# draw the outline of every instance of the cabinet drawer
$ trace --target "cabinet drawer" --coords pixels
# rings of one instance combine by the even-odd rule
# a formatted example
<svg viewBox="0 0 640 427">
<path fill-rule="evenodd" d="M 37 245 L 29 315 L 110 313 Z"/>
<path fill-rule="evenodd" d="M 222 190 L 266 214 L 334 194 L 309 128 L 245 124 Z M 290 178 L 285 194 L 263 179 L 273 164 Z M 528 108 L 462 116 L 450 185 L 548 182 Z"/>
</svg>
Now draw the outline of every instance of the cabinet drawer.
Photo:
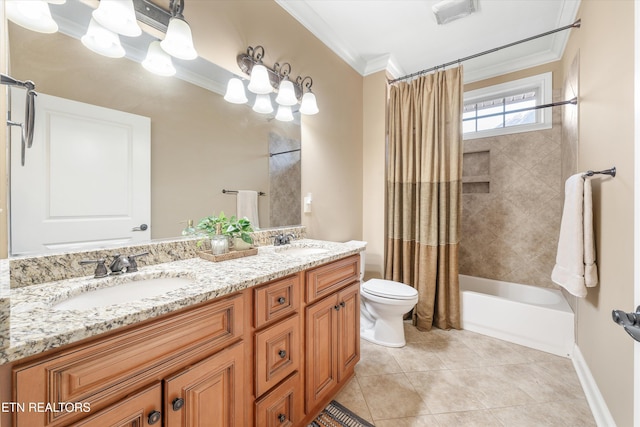
<svg viewBox="0 0 640 427">
<path fill-rule="evenodd" d="M 300 278 L 298 274 L 293 276 L 287 277 L 258 288 L 254 290 L 255 310 L 255 327 L 260 328 L 270 322 L 287 316 L 298 310 L 300 303 Z"/>
<path fill-rule="evenodd" d="M 255 334 L 256 345 L 255 349 L 256 365 L 256 396 L 260 396 L 300 367 L 300 315 L 295 315 Z"/>
<path fill-rule="evenodd" d="M 90 343 L 60 352 L 41 361 L 14 369 L 15 389 L 15 401 L 20 402 L 44 402 L 56 406 L 58 402 L 82 402 L 90 404 L 92 410 L 98 410 L 118 400 L 122 395 L 129 393 L 167 373 L 171 372 L 187 363 L 191 363 L 241 337 L 243 333 L 244 307 L 244 298 L 240 295 L 211 303 Z M 37 413 L 17 413 L 18 425 L 32 426 L 59 425 L 79 418 L 78 414 L 57 412 Z"/>
<path fill-rule="evenodd" d="M 359 279 L 360 269 L 360 255 L 356 255 L 341 259 L 321 266 L 306 272 L 307 291 L 306 300 L 309 303 L 315 300 L 331 293 Z"/>
<path fill-rule="evenodd" d="M 297 372 L 292 376 L 255 403 L 255 426 L 264 427 L 283 427 L 296 426 L 303 419 L 303 406 L 301 380 L 301 375 Z"/>
</svg>

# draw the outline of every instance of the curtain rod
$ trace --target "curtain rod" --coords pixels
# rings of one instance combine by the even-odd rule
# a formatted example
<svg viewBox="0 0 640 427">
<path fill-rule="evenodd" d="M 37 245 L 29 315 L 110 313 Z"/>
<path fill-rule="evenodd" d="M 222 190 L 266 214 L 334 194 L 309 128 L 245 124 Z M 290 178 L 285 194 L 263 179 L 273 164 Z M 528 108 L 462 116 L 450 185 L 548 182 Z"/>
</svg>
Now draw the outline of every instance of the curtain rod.
<svg viewBox="0 0 640 427">
<path fill-rule="evenodd" d="M 579 28 L 581 25 L 581 20 L 579 19 L 572 24 L 552 30 L 514 42 L 498 47 L 472 55 L 453 61 L 416 72 L 405 76 L 388 81 L 389 84 L 419 76 L 436 70 L 440 68 L 444 68 L 448 66 L 458 64 L 462 62 L 510 47 L 539 38 L 572 28 Z"/>
<path fill-rule="evenodd" d="M 523 112 L 540 109 L 559 106 L 570 104 L 577 105 L 578 100 L 576 96 L 570 100 L 554 102 L 547 104 L 538 105 L 530 107 L 512 110 L 496 113 L 479 116 L 475 117 L 471 117 L 463 119 L 463 123 L 465 121 L 475 120 L 505 115 Z"/>
</svg>

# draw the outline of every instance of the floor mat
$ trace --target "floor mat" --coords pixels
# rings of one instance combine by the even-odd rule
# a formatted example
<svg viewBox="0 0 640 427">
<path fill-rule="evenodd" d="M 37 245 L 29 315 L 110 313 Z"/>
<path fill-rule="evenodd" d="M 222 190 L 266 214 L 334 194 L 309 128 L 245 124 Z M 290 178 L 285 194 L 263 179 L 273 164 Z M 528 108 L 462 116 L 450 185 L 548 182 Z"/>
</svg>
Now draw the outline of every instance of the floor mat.
<svg viewBox="0 0 640 427">
<path fill-rule="evenodd" d="M 372 424 L 361 418 L 337 402 L 332 400 L 327 406 L 308 427 L 374 427 Z"/>
</svg>

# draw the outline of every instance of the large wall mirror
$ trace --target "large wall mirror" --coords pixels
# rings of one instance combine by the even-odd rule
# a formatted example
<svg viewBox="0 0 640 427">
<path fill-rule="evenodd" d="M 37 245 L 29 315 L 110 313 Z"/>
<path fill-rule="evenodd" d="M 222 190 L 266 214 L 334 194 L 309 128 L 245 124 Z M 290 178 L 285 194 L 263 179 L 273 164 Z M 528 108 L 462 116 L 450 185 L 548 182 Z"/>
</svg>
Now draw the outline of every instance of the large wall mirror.
<svg viewBox="0 0 640 427">
<path fill-rule="evenodd" d="M 16 79 L 33 81 L 39 93 L 150 118 L 150 217 L 148 221 L 152 239 L 179 237 L 189 219 L 197 220 L 207 215 L 223 211 L 229 216 L 236 213 L 236 196 L 221 190 L 253 190 L 265 193 L 258 201 L 260 229 L 300 224 L 300 121 L 279 122 L 272 116 L 254 113 L 248 105 L 236 105 L 225 102 L 221 94 L 231 73 L 200 58 L 194 62 L 174 60 L 179 77 L 160 77 L 147 71 L 136 61 L 126 58 L 113 59 L 101 56 L 85 48 L 78 39 L 62 33 L 43 34 L 30 31 L 8 22 L 9 73 Z M 110 185 L 91 185 L 85 176 L 76 176 L 77 185 L 67 185 L 69 198 L 93 197 L 108 202 L 122 190 L 117 179 Z M 65 14 L 73 19 L 75 25 L 87 28 L 91 8 L 76 0 L 68 0 L 65 5 L 50 5 L 55 18 Z M 70 152 L 67 157 L 76 162 L 85 162 L 85 170 L 93 172 L 89 157 L 83 153 Z M 17 192 L 30 193 L 32 189 L 17 187 L 11 184 L 10 203 Z M 15 163 L 15 152 L 21 148 L 12 140 L 12 170 L 21 167 Z M 18 251 L 10 246 L 10 253 L 17 255 L 34 251 Z M 13 243 L 22 236 L 15 232 L 9 236 Z M 30 163 L 30 149 L 26 149 L 25 163 Z M 16 214 L 10 204 L 11 220 Z M 64 7 L 77 8 L 65 13 Z M 55 243 L 41 251 L 57 247 Z"/>
</svg>

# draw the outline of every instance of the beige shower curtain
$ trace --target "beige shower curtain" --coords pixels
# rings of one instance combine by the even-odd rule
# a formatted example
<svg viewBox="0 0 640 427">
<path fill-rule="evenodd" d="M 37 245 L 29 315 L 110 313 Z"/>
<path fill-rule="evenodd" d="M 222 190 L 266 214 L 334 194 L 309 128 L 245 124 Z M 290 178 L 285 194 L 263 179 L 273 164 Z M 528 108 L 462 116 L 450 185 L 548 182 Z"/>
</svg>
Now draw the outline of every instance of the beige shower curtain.
<svg viewBox="0 0 640 427">
<path fill-rule="evenodd" d="M 418 290 L 419 300 L 414 312 L 414 323 L 420 330 L 430 330 L 433 325 L 441 329 L 460 328 L 460 311 L 458 271 L 458 256 L 462 182 L 462 66 L 421 77 L 408 83 L 402 83 L 391 86 L 388 112 L 389 148 L 387 179 L 387 236 L 385 256 L 385 278 L 409 284 Z"/>
</svg>

